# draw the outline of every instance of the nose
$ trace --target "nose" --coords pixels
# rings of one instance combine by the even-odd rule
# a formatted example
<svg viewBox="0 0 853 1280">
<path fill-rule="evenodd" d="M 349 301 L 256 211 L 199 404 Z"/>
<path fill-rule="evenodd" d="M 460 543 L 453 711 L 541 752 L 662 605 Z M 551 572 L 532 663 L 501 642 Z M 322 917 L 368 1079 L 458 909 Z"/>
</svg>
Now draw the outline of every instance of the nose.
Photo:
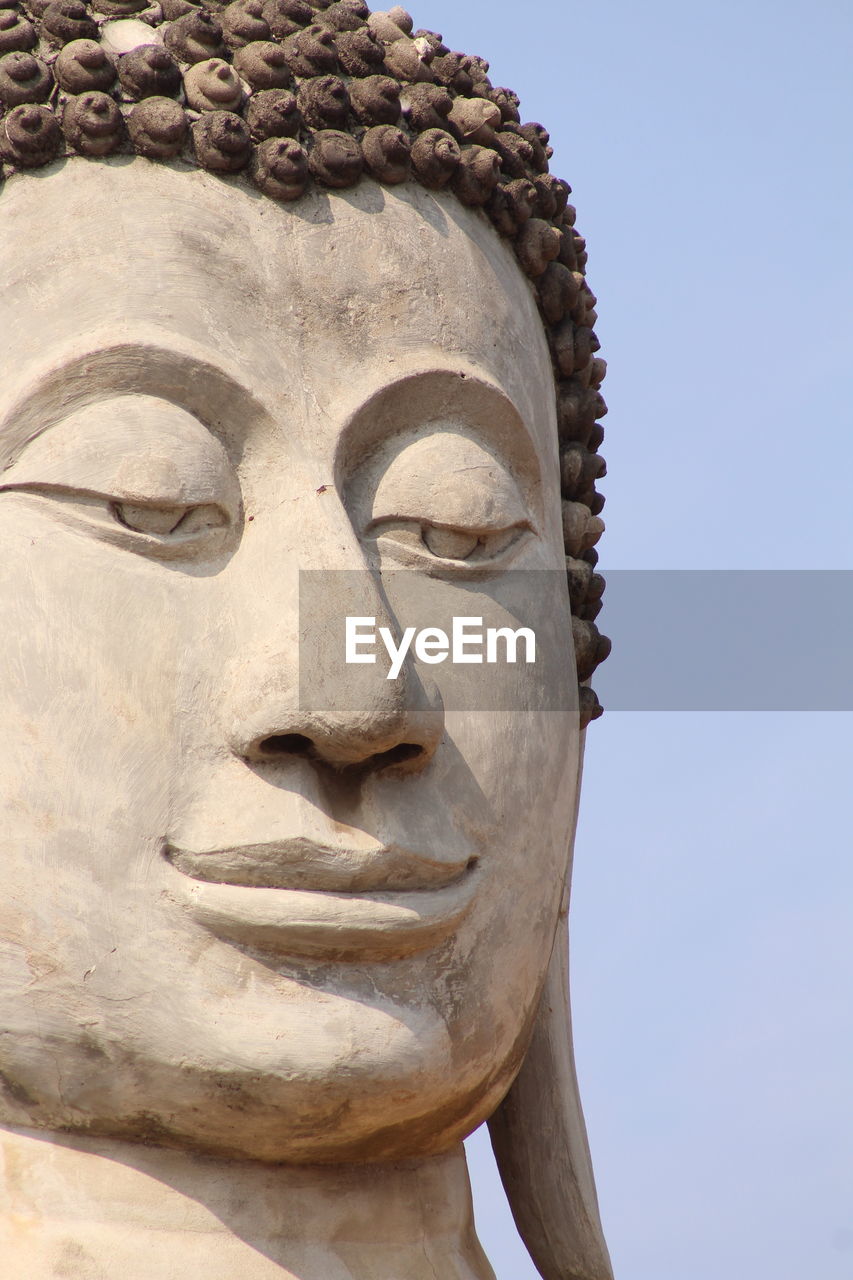
<svg viewBox="0 0 853 1280">
<path fill-rule="evenodd" d="M 403 769 L 408 773 L 419 772 L 433 757 L 443 733 L 443 718 L 439 709 L 426 707 L 416 709 L 404 704 L 387 715 L 375 716 L 374 709 L 366 705 L 364 717 L 356 717 L 333 713 L 326 717 L 283 715 L 281 724 L 270 724 L 274 732 L 262 731 L 251 740 L 241 745 L 240 754 L 252 763 L 281 762 L 298 757 L 340 771 L 344 769 L 351 773 L 377 773 L 390 768 Z"/>
<path fill-rule="evenodd" d="M 406 660 L 396 679 L 388 679 L 390 660 L 380 645 L 374 649 L 375 663 L 347 663 L 346 618 L 373 617 L 377 633 L 383 626 L 398 636 L 400 627 L 386 601 L 379 576 L 365 565 L 362 551 L 348 524 L 334 524 L 333 570 L 315 568 L 325 557 L 323 531 L 315 525 L 309 570 L 289 575 L 270 574 L 271 558 L 268 549 L 233 566 L 239 572 L 243 643 L 237 643 L 238 664 L 227 673 L 231 752 L 252 764 L 288 764 L 301 760 L 326 769 L 364 775 L 394 768 L 411 774 L 427 767 L 445 733 L 444 709 L 438 687 Z M 359 567 L 340 569 L 341 562 Z M 249 604 L 246 588 L 253 585 Z"/>
<path fill-rule="evenodd" d="M 413 672 L 404 672 L 393 689 L 384 690 L 379 682 L 385 678 L 380 672 L 374 680 L 364 679 L 339 684 L 320 700 L 330 706 L 269 706 L 234 743 L 237 753 L 251 763 L 282 763 L 301 758 L 337 771 L 368 774 L 394 768 L 408 773 L 422 770 L 432 758 L 444 734 L 444 713 L 438 690 L 422 684 Z M 310 692 L 324 688 L 313 673 Z"/>
</svg>

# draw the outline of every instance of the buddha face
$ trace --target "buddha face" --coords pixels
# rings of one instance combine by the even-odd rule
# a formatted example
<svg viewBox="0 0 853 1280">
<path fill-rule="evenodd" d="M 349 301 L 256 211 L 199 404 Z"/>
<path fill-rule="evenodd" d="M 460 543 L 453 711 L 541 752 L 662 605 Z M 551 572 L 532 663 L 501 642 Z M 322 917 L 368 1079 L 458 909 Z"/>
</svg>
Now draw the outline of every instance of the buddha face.
<svg viewBox="0 0 853 1280">
<path fill-rule="evenodd" d="M 578 769 L 577 711 L 544 705 L 521 666 L 495 665 L 482 678 L 513 693 L 486 711 L 447 696 L 450 666 L 407 661 L 396 680 L 382 663 L 347 666 L 336 626 L 307 626 L 299 583 L 327 580 L 330 617 L 366 616 L 399 633 L 393 569 L 460 615 L 483 613 L 509 572 L 563 568 L 553 383 L 548 350 L 530 287 L 491 225 L 447 196 L 364 184 L 345 195 L 315 194 L 287 208 L 206 174 L 126 161 L 78 162 L 9 182 L 0 202 L 0 452 L 0 628 L 0 1068 L 5 1122 L 68 1128 L 263 1160 L 324 1162 L 426 1155 L 450 1146 L 493 1110 L 517 1068 L 532 1024 L 565 885 Z M 550 625 L 537 640 L 574 690 L 569 601 L 548 573 Z"/>
</svg>

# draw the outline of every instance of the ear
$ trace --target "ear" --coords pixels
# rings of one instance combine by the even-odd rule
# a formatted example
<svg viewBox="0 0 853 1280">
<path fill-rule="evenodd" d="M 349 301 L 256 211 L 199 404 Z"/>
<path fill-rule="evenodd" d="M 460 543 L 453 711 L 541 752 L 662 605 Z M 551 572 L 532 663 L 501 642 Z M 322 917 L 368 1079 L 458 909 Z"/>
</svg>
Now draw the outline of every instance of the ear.
<svg viewBox="0 0 853 1280">
<path fill-rule="evenodd" d="M 614 1280 L 600 1220 L 589 1148 L 578 1090 L 571 1035 L 566 921 L 560 921 L 531 1043 L 520 1072 L 504 1101 L 489 1121 L 491 1139 L 502 1181 L 519 1231 L 543 1280 Z"/>
<path fill-rule="evenodd" d="M 566 908 L 561 913 L 530 1046 L 516 1080 L 488 1124 L 495 1157 L 518 1230 L 543 1280 L 614 1280 L 601 1225 L 590 1154 L 579 1094 L 573 1052 L 568 974 L 568 913 Z"/>
</svg>

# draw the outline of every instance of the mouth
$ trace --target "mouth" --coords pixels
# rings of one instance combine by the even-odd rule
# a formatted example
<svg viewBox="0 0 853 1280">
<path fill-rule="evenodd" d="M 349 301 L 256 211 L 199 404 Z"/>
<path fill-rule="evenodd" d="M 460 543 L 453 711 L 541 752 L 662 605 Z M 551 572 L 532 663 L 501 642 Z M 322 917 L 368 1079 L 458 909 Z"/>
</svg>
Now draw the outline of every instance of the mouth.
<svg viewBox="0 0 853 1280">
<path fill-rule="evenodd" d="M 329 960 L 389 960 L 436 947 L 457 928 L 472 906 L 478 883 L 477 857 L 437 858 L 395 845 L 360 848 L 325 845 L 300 837 L 288 841 L 201 852 L 166 846 L 163 857 L 175 872 L 168 891 L 199 925 L 223 940 L 292 957 Z"/>
</svg>

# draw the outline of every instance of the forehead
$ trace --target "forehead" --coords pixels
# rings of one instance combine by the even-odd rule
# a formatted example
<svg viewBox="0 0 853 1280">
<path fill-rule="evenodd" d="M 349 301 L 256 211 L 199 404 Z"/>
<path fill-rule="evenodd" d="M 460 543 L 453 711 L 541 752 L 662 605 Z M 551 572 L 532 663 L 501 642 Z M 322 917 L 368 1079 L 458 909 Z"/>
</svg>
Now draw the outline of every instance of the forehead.
<svg viewBox="0 0 853 1280">
<path fill-rule="evenodd" d="M 304 419 L 340 421 L 343 409 L 400 378 L 432 368 L 472 369 L 501 387 L 529 426 L 546 467 L 555 451 L 553 379 L 547 344 L 530 287 L 507 247 L 482 214 L 462 207 L 453 197 L 416 187 L 384 188 L 367 180 L 348 193 L 315 193 L 288 207 L 209 174 L 122 159 L 113 163 L 73 160 L 53 171 L 11 180 L 0 200 L 0 329 L 5 336 L 0 375 L 1 415 L 39 372 L 114 343 L 182 344 L 205 361 L 222 364 L 293 429 Z"/>
</svg>

